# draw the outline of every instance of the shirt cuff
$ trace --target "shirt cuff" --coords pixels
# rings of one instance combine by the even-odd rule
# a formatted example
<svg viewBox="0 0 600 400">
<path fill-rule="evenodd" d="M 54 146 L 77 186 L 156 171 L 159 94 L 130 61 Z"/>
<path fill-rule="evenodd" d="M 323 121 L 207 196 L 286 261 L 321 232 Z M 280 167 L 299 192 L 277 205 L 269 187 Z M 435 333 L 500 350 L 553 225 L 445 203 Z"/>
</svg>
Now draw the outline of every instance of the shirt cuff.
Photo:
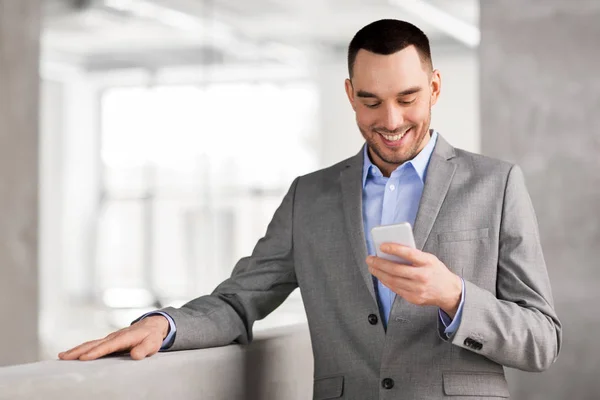
<svg viewBox="0 0 600 400">
<path fill-rule="evenodd" d="M 167 335 L 163 341 L 160 351 L 168 350 L 173 344 L 176 332 L 176 326 L 174 321 L 167 313 L 160 311 L 154 311 L 145 314 L 138 319 L 139 321 L 147 317 L 155 315 L 162 315 L 168 320 L 169 324 L 169 330 Z"/>
<path fill-rule="evenodd" d="M 462 316 L 462 312 L 464 303 L 465 291 L 465 286 L 464 281 L 461 277 L 462 287 L 461 298 L 457 312 L 453 321 L 449 315 L 445 312 L 439 308 L 439 317 L 445 328 L 444 332 L 447 337 L 451 336 L 458 328 L 460 324 Z"/>
</svg>

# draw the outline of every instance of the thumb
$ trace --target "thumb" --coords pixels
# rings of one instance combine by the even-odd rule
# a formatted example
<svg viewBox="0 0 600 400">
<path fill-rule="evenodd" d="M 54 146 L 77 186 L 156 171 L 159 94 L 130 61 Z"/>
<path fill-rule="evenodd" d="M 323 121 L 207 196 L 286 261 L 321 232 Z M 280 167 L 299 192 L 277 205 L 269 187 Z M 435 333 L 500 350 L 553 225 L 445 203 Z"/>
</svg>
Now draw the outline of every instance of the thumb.
<svg viewBox="0 0 600 400">
<path fill-rule="evenodd" d="M 162 340 L 159 334 L 150 334 L 145 338 L 137 345 L 130 350 L 130 355 L 133 359 L 138 360 L 144 359 L 146 357 L 151 356 L 157 353 L 160 349 L 162 345 Z"/>
</svg>

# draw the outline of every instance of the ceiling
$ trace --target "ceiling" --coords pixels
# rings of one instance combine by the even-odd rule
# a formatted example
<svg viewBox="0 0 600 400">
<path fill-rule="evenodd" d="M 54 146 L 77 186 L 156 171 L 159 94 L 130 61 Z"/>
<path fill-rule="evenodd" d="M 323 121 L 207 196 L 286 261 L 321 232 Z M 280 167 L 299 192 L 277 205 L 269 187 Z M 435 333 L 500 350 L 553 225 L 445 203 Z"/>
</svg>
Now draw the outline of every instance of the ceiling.
<svg viewBox="0 0 600 400">
<path fill-rule="evenodd" d="M 316 53 L 323 54 L 344 51 L 355 32 L 369 22 L 383 18 L 404 19 L 414 23 L 427 33 L 433 46 L 442 45 L 473 47 L 477 45 L 479 0 L 212 0 L 45 0 L 42 46 L 44 60 L 78 66 L 90 70 L 106 70 L 137 67 L 153 69 L 176 65 L 204 65 L 273 62 L 293 65 L 304 62 Z"/>
</svg>

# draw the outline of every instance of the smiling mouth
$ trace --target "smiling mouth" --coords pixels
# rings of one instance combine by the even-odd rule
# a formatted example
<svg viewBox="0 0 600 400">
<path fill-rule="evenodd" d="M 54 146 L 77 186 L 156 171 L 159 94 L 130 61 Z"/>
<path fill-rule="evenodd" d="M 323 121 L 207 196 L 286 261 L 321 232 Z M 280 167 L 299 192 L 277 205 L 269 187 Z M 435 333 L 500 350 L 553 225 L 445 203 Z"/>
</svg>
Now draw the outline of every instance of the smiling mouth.
<svg viewBox="0 0 600 400">
<path fill-rule="evenodd" d="M 406 131 L 400 134 L 392 135 L 386 134 L 380 133 L 382 132 L 376 132 L 384 139 L 384 143 L 392 145 L 397 144 L 413 129 L 411 128 Z"/>
</svg>

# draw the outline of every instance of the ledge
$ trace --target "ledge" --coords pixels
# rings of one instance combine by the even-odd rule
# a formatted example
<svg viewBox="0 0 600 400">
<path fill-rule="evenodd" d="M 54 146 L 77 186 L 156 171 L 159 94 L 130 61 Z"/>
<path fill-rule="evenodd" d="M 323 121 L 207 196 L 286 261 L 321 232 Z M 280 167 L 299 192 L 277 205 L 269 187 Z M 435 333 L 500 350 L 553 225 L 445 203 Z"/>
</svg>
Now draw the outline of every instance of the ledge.
<svg viewBox="0 0 600 400">
<path fill-rule="evenodd" d="M 312 395 L 313 360 L 307 324 L 300 324 L 267 330 L 257 333 L 253 343 L 247 346 L 235 345 L 207 349 L 160 353 L 140 361 L 135 361 L 126 356 L 111 356 L 98 360 L 85 362 L 55 360 L 0 368 L 0 399 L 23 400 L 44 398 L 48 400 L 83 399 L 96 400 L 154 399 L 277 400 L 309 399 Z"/>
</svg>

